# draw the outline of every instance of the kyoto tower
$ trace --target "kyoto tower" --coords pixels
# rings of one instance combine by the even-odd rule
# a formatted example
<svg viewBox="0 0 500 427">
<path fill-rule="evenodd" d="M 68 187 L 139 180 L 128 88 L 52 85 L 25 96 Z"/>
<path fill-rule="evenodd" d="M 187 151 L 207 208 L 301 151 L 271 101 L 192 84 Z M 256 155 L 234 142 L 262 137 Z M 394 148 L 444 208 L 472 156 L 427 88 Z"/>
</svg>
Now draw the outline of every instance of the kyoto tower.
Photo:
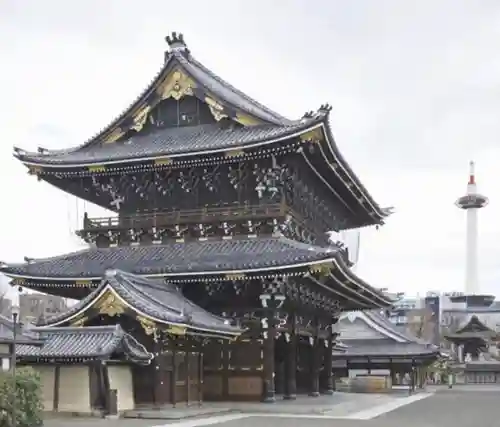
<svg viewBox="0 0 500 427">
<path fill-rule="evenodd" d="M 478 259 L 478 210 L 484 207 L 488 204 L 488 198 L 478 193 L 475 178 L 474 162 L 470 161 L 470 165 L 469 178 L 466 195 L 459 197 L 455 203 L 457 207 L 466 210 L 466 264 L 465 295 L 475 295 L 479 294 L 478 277 L 478 271 L 477 267 Z"/>
</svg>

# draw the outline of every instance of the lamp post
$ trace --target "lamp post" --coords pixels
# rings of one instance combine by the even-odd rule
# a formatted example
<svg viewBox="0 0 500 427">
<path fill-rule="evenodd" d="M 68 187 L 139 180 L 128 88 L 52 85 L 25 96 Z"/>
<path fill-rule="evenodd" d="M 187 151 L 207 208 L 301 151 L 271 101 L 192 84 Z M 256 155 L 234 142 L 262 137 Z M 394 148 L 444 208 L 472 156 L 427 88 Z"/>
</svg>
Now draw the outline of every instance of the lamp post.
<svg viewBox="0 0 500 427">
<path fill-rule="evenodd" d="M 16 417 L 17 407 L 17 394 L 16 371 L 17 350 L 16 346 L 17 334 L 17 330 L 19 322 L 19 308 L 16 304 L 12 308 L 13 332 L 13 338 L 11 356 L 11 366 L 13 385 L 12 415 L 12 427 L 16 427 L 17 422 Z"/>
</svg>

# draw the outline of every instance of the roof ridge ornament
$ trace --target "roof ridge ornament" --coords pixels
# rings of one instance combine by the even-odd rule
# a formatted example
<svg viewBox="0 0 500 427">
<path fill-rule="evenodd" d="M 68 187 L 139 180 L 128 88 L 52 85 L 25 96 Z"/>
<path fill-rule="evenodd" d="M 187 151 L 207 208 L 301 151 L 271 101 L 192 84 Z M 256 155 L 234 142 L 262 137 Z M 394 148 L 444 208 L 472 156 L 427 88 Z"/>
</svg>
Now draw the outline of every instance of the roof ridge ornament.
<svg viewBox="0 0 500 427">
<path fill-rule="evenodd" d="M 172 32 L 171 34 L 165 37 L 165 40 L 169 46 L 169 50 L 165 52 L 165 63 L 169 57 L 172 52 L 178 52 L 186 56 L 190 52 L 184 40 L 184 37 L 182 33 Z"/>
</svg>

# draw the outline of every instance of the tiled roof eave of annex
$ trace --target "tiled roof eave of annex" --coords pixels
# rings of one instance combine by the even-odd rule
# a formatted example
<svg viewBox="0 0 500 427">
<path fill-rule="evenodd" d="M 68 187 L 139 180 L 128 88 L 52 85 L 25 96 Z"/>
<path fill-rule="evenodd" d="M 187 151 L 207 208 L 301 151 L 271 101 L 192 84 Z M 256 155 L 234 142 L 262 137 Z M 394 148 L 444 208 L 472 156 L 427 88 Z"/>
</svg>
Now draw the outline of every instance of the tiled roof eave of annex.
<svg viewBox="0 0 500 427">
<path fill-rule="evenodd" d="M 202 335 L 223 338 L 235 338 L 245 330 L 230 324 L 227 320 L 208 312 L 190 301 L 174 286 L 168 283 L 147 279 L 121 271 L 112 269 L 105 272 L 98 288 L 94 290 L 86 297 L 71 307 L 65 312 L 54 315 L 38 323 L 39 327 L 54 327 L 63 326 L 87 319 L 89 310 L 96 307 L 98 313 L 107 313 L 109 309 L 114 314 L 129 311 L 143 324 L 153 327 L 162 325 L 168 328 L 177 328 L 174 333 Z"/>
<path fill-rule="evenodd" d="M 34 327 L 33 332 L 39 336 L 42 344 L 38 346 L 20 343 L 17 352 L 18 359 L 22 361 L 41 361 L 46 360 L 50 362 L 57 360 L 65 361 L 107 359 L 114 353 L 118 352 L 131 362 L 148 365 L 154 356 L 147 351 L 145 347 L 118 325 L 106 326 Z"/>
</svg>

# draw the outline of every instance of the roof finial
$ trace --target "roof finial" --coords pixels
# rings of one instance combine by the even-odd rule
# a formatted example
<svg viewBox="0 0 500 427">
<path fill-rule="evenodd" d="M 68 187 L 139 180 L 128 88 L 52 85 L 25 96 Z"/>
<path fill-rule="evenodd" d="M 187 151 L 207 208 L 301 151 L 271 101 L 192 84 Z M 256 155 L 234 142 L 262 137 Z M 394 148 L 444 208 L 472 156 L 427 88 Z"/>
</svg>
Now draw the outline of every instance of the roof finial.
<svg viewBox="0 0 500 427">
<path fill-rule="evenodd" d="M 172 32 L 172 33 L 165 38 L 165 39 L 169 46 L 172 50 L 177 50 L 184 49 L 187 47 L 184 41 L 184 38 L 182 33 Z"/>
<path fill-rule="evenodd" d="M 170 49 L 165 52 L 165 63 L 169 59 L 171 52 L 178 52 L 184 55 L 189 54 L 189 50 L 185 43 L 184 38 L 182 33 L 172 32 L 171 34 L 165 37 L 165 39 Z"/>
</svg>

